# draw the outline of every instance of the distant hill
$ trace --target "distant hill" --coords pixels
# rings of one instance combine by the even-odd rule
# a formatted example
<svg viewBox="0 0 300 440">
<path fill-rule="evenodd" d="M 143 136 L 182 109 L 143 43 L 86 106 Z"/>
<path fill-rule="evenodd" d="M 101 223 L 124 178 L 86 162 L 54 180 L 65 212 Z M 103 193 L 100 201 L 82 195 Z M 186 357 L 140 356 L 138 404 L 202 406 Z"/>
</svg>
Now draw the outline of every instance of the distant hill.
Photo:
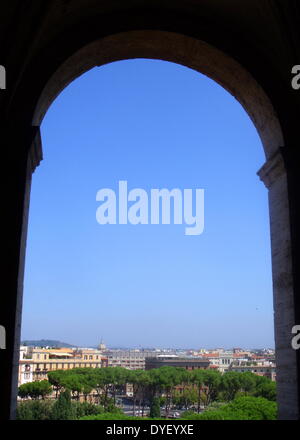
<svg viewBox="0 0 300 440">
<path fill-rule="evenodd" d="M 55 340 L 40 339 L 42 340 L 25 340 L 21 342 L 21 345 L 31 346 L 40 347 L 53 347 L 58 348 L 65 347 L 69 348 L 76 347 L 76 345 L 73 345 L 59 341 Z"/>
</svg>

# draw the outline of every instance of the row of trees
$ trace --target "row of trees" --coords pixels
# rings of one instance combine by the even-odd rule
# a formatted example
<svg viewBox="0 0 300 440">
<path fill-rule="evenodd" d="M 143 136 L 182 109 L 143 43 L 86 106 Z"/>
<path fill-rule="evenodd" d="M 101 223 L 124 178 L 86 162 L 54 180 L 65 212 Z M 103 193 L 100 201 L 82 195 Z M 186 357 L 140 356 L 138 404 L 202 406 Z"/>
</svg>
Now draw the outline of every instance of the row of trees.
<svg viewBox="0 0 300 440">
<path fill-rule="evenodd" d="M 125 384 L 132 383 L 133 391 L 133 415 L 137 406 L 143 415 L 146 404 L 151 406 L 150 416 L 159 417 L 161 404 L 164 404 L 166 417 L 168 417 L 171 406 L 176 405 L 187 408 L 195 404 L 198 414 L 202 406 L 206 407 L 215 401 L 231 402 L 238 394 L 264 397 L 270 400 L 276 400 L 276 392 L 275 383 L 269 379 L 255 375 L 249 372 L 241 373 L 229 371 L 223 374 L 215 370 L 187 370 L 179 368 L 165 366 L 157 369 L 147 370 L 130 370 L 120 367 L 112 367 L 96 369 L 92 368 L 79 368 L 68 370 L 56 370 L 48 373 L 48 381 L 34 382 L 19 386 L 19 397 L 29 397 L 33 399 L 43 399 L 54 390 L 56 397 L 63 391 L 69 390 L 74 400 L 79 400 L 79 396 L 83 394 L 86 401 L 89 394 L 94 390 L 97 403 L 102 405 L 106 411 L 108 406 L 116 403 L 116 395 L 123 393 Z"/>
<path fill-rule="evenodd" d="M 245 396 L 241 396 L 236 398 L 228 403 L 221 403 L 219 402 L 213 405 L 208 409 L 200 414 L 191 411 L 187 411 L 181 414 L 180 418 L 176 420 L 276 420 L 277 416 L 277 407 L 276 402 L 268 400 L 262 397 Z M 137 420 L 142 418 L 125 415 L 118 413 L 100 413 L 102 414 L 86 415 L 80 418 L 80 420 Z M 158 417 L 155 417 L 154 420 L 164 420 Z"/>
<path fill-rule="evenodd" d="M 182 414 L 182 419 L 195 420 L 275 420 L 277 417 L 277 403 L 262 397 L 246 396 L 240 396 L 227 403 L 218 403 L 218 406 L 214 405 L 209 409 L 200 414 L 195 413 L 188 411 Z"/>
<path fill-rule="evenodd" d="M 103 406 L 94 404 L 87 402 L 79 402 L 71 399 L 70 391 L 66 390 L 61 392 L 58 398 L 54 400 L 44 399 L 39 399 L 27 400 L 19 403 L 17 407 L 17 413 L 16 415 L 18 420 L 77 420 L 85 416 L 96 417 L 105 413 Z M 121 414 L 123 413 L 112 405 L 108 409 L 109 413 L 117 414 Z"/>
</svg>

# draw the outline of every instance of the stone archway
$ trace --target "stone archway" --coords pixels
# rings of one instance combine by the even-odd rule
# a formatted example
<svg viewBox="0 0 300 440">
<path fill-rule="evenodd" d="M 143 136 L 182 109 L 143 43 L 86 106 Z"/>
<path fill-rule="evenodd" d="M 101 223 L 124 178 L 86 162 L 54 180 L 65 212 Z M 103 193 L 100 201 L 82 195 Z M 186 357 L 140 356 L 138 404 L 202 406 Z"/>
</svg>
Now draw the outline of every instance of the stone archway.
<svg viewBox="0 0 300 440">
<path fill-rule="evenodd" d="M 244 108 L 252 120 L 261 138 L 267 160 L 273 156 L 284 141 L 280 125 L 270 100 L 256 81 L 239 63 L 216 48 L 204 42 L 188 36 L 172 32 L 146 30 L 144 31 L 130 31 L 111 35 L 95 41 L 83 47 L 65 61 L 49 80 L 40 96 L 33 116 L 32 125 L 39 126 L 48 108 L 57 95 L 74 79 L 91 68 L 115 61 L 134 58 L 149 58 L 175 62 L 198 71 L 216 81 L 236 98 Z"/>
<path fill-rule="evenodd" d="M 56 72 L 50 77 L 35 103 L 31 129 L 28 136 L 32 139 L 27 170 L 27 187 L 23 212 L 23 234 L 19 264 L 18 301 L 16 316 L 16 328 L 20 327 L 22 295 L 22 287 L 24 268 L 26 236 L 31 175 L 42 156 L 41 140 L 39 126 L 48 108 L 57 95 L 74 79 L 92 67 L 119 60 L 134 58 L 152 58 L 175 62 L 194 69 L 208 76 L 217 82 L 233 95 L 242 105 L 254 123 L 262 142 L 267 162 L 257 173 L 269 189 L 269 200 L 271 235 L 276 355 L 279 411 L 279 418 L 290 419 L 298 418 L 298 382 L 296 353 L 291 347 L 291 328 L 295 325 L 293 277 L 287 179 L 286 170 L 282 156 L 284 141 L 280 123 L 272 104 L 265 92 L 247 70 L 231 57 L 205 42 L 179 33 L 154 30 L 139 30 L 116 33 L 103 37 L 83 46 L 72 55 L 63 60 Z M 15 398 L 16 375 L 19 337 L 16 331 L 14 373 L 11 398 Z"/>
</svg>

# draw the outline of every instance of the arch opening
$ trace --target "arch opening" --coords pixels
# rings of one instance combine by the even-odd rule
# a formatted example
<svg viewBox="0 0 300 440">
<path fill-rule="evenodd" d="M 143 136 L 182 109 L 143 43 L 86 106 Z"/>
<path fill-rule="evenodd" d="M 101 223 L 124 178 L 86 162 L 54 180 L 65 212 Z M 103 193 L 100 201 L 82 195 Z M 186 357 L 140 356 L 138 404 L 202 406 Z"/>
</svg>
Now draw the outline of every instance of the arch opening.
<svg viewBox="0 0 300 440">
<path fill-rule="evenodd" d="M 48 108 L 57 95 L 72 81 L 82 73 L 96 66 L 124 59 L 139 58 L 151 58 L 175 62 L 197 70 L 219 83 L 241 103 L 253 122 L 261 139 L 267 161 L 259 172 L 259 176 L 265 183 L 269 191 L 269 199 L 271 230 L 271 237 L 275 330 L 278 388 L 279 418 L 298 418 L 298 388 L 296 352 L 290 348 L 290 330 L 294 324 L 294 289 L 293 285 L 289 209 L 286 171 L 280 151 L 285 144 L 280 124 L 270 99 L 253 77 L 238 63 L 232 58 L 206 43 L 176 32 L 148 31 L 132 31 L 111 35 L 81 48 L 72 56 L 68 58 L 48 81 L 38 100 L 32 120 L 32 126 L 37 128 L 37 134 L 30 158 L 30 171 L 34 170 L 41 157 L 41 145 L 38 129 Z M 21 255 L 24 255 L 24 241 L 21 246 Z M 22 261 L 18 278 L 22 278 Z"/>
<path fill-rule="evenodd" d="M 209 77 L 218 83 L 236 98 L 244 108 L 255 125 L 261 139 L 267 159 L 271 158 L 284 143 L 281 128 L 274 109 L 269 99 L 263 90 L 251 75 L 235 60 L 207 43 L 188 36 L 171 32 L 147 30 L 145 31 L 131 31 L 115 34 L 90 43 L 79 50 L 72 56 L 66 60 L 50 79 L 43 91 L 38 101 L 32 122 L 32 126 L 39 126 L 48 108 L 57 95 L 71 82 L 77 77 L 93 67 L 120 60 L 138 58 L 160 59 L 180 64 L 193 69 Z"/>
<path fill-rule="evenodd" d="M 71 132 L 70 120 L 75 117 L 74 130 L 79 130 L 75 138 L 82 138 L 82 134 L 86 133 L 83 138 L 85 143 L 85 135 L 89 140 L 89 144 L 94 145 L 90 138 L 90 131 L 93 130 L 98 143 L 93 147 L 87 147 L 86 152 L 87 157 L 80 157 L 80 167 L 75 165 L 75 170 L 84 169 L 89 166 L 89 175 L 97 175 L 99 166 L 102 170 L 100 174 L 106 177 L 105 186 L 114 187 L 116 197 L 120 197 L 118 187 L 118 181 L 120 177 L 127 178 L 128 193 L 135 184 L 145 186 L 149 200 L 146 222 L 149 226 L 151 217 L 150 213 L 152 209 L 150 201 L 149 188 L 160 188 L 167 184 L 168 191 L 174 188 L 198 188 L 202 181 L 203 188 L 209 187 L 214 196 L 208 197 L 215 207 L 220 206 L 220 214 L 225 211 L 231 212 L 231 220 L 226 219 L 228 228 L 221 224 L 210 233 L 210 238 L 217 234 L 225 250 L 226 246 L 221 239 L 231 233 L 234 237 L 234 228 L 241 234 L 241 228 L 250 230 L 248 235 L 253 234 L 253 244 L 255 240 L 255 235 L 250 224 L 241 226 L 237 223 L 233 224 L 238 216 L 239 205 L 243 205 L 246 211 L 245 199 L 241 188 L 248 184 L 250 187 L 250 177 L 247 173 L 247 164 L 251 162 L 251 181 L 257 190 L 258 199 L 266 196 L 265 191 L 255 175 L 256 169 L 264 160 L 260 141 L 248 116 L 237 102 L 225 91 L 211 80 L 195 72 L 174 64 L 165 62 L 158 63 L 152 60 L 132 60 L 107 65 L 101 69 L 90 70 L 81 80 L 82 88 L 86 87 L 87 97 L 80 92 L 75 82 L 58 99 L 59 104 L 53 106 L 58 113 L 60 106 L 67 111 L 64 102 L 70 94 L 81 97 L 82 108 L 86 114 L 89 110 L 89 103 L 95 107 L 88 119 L 81 112 L 77 114 L 75 109 L 70 109 L 71 116 L 66 116 L 64 121 L 64 112 L 57 117 L 57 128 L 54 116 L 50 117 L 53 134 L 58 130 L 59 136 L 55 136 L 56 142 L 60 145 L 56 152 L 51 152 L 50 137 L 51 128 L 47 129 L 47 137 L 46 135 L 48 154 L 53 172 L 57 169 L 58 176 L 64 176 L 63 170 L 66 169 L 66 175 L 68 176 L 68 170 L 76 160 L 78 152 L 78 146 L 75 147 L 74 156 L 71 147 L 69 151 L 63 146 L 70 143 L 65 134 Z M 147 85 L 141 81 L 138 89 L 141 96 L 140 100 L 135 97 L 134 87 L 128 79 L 128 86 L 125 79 L 134 76 L 134 67 L 129 66 L 139 66 L 137 72 L 144 65 L 142 76 L 146 76 L 146 65 L 150 69 L 152 65 L 153 75 L 157 77 L 155 83 L 159 88 L 159 65 L 161 70 L 162 80 L 166 84 L 161 90 L 161 94 L 166 97 L 168 103 L 168 96 L 172 96 L 171 102 L 165 108 L 158 120 L 155 112 L 162 111 L 164 99 L 159 104 L 157 110 L 151 107 L 151 99 L 152 95 L 145 92 Z M 105 233 L 112 241 L 112 245 L 116 246 L 111 235 L 115 233 L 120 241 L 126 233 L 120 225 L 120 232 L 112 231 L 118 227 L 103 227 L 93 230 L 95 236 Z M 157 227 L 142 226 L 134 231 L 141 240 L 145 239 L 144 234 L 151 236 L 154 244 L 157 239 Z M 232 181 L 239 181 L 240 185 L 236 195 L 239 201 L 230 207 L 223 203 L 225 199 L 229 201 L 235 197 L 234 188 L 225 184 Z M 113 90 L 108 78 L 112 78 L 116 82 L 117 94 L 120 98 L 122 110 L 118 110 L 118 99 L 105 90 Z M 167 75 L 172 81 L 172 74 L 177 78 L 176 87 L 168 89 L 168 93 L 164 94 L 163 90 L 167 87 L 168 82 L 163 77 Z M 184 99 L 178 94 L 178 103 L 182 98 L 182 108 L 176 101 L 176 92 L 179 88 L 177 74 L 181 81 Z M 187 277 L 193 288 L 198 285 L 196 270 Z M 169 114 L 177 104 L 178 108 L 177 123 L 171 122 L 173 118 Z M 229 117 L 227 123 L 223 122 L 226 118 L 224 108 L 228 107 L 233 112 L 236 118 Z M 139 112 L 130 105 L 131 94 L 141 106 Z M 46 203 L 43 211 L 49 212 L 44 219 L 51 217 L 51 212 L 57 211 L 55 204 L 47 211 L 48 203 Z M 114 171 L 109 172 L 101 168 L 101 160 L 110 165 L 111 170 L 117 169 L 118 174 Z M 197 271 L 201 273 L 201 265 L 197 251 L 191 260 L 197 262 Z M 62 222 L 66 217 L 65 208 L 69 199 L 65 196 L 65 204 L 58 203 L 64 213 L 62 217 Z M 165 261 L 173 261 L 171 267 L 177 264 L 173 259 L 175 255 L 171 251 L 171 255 L 165 257 Z M 235 144 L 234 136 L 230 141 L 231 132 L 241 139 L 238 144 L 240 148 Z M 85 221 L 91 222 L 89 206 L 85 206 L 83 201 L 84 211 L 90 215 Z M 129 268 L 139 267 L 139 262 L 133 258 Z M 216 136 L 215 128 L 222 129 L 224 138 Z M 116 137 L 116 133 L 120 130 L 126 134 L 125 139 Z M 178 228 L 179 238 L 176 233 L 173 238 L 182 246 L 180 233 Z M 215 102 L 214 108 L 205 96 L 206 92 Z M 192 239 L 184 248 L 186 252 L 186 246 L 191 246 L 191 253 L 195 252 Z M 124 252 L 125 245 L 115 252 L 118 256 Z M 128 157 L 132 157 L 130 163 L 135 164 L 134 171 L 128 164 Z M 74 191 L 80 193 L 80 189 L 75 184 L 76 180 L 73 176 L 74 182 Z M 179 276 L 178 285 L 182 282 L 178 272 L 173 274 L 172 278 Z M 79 173 L 78 182 L 84 182 L 84 176 Z M 92 164 L 88 165 L 91 154 L 95 155 Z M 250 189 L 248 195 L 253 203 L 256 196 L 250 194 Z M 249 218 L 255 210 L 255 202 L 253 208 L 249 210 Z M 139 116 L 140 111 L 147 114 L 143 119 Z M 101 157 L 97 157 L 98 148 L 102 150 Z M 198 100 L 192 95 L 193 88 L 197 94 Z M 48 113 L 55 116 L 55 110 L 50 109 Z M 172 249 L 176 242 L 170 242 L 168 246 Z M 130 229 L 126 230 L 130 238 L 133 233 Z M 147 121 L 151 121 L 151 131 L 147 125 Z M 122 64 L 125 77 L 121 81 L 122 75 Z M 89 77 L 92 85 L 87 86 L 87 82 Z M 142 126 L 145 131 L 145 137 L 142 137 Z M 57 199 L 60 200 L 61 190 L 57 194 Z M 126 116 L 126 106 L 131 117 Z M 99 87 L 95 81 L 96 77 L 99 78 Z M 127 242 L 128 254 L 130 256 L 130 247 Z M 207 174 L 205 168 L 210 168 L 211 172 Z M 38 244 L 42 237 L 34 239 Z M 162 279 L 164 275 L 160 274 L 156 279 Z M 115 221 L 119 224 L 119 218 L 117 214 Z M 59 164 L 56 158 L 59 153 L 60 157 Z M 157 285 L 152 291 L 161 289 Z M 217 250 L 215 256 L 216 260 L 219 259 Z M 210 223 L 209 219 L 207 229 L 211 229 Z M 188 81 L 189 85 L 184 86 L 184 81 Z M 111 146 L 108 152 L 107 142 Z M 108 247 L 106 251 L 109 256 L 110 251 Z M 116 176 L 112 182 L 111 175 Z M 267 247 L 269 247 L 267 230 Z M 100 253 L 101 247 L 101 242 L 98 246 Z M 172 130 L 178 133 L 175 137 Z M 145 168 L 144 159 L 148 162 Z M 240 159 L 240 170 L 237 164 Z M 168 163 L 172 157 L 172 165 Z M 199 239 L 199 247 L 203 247 Z M 108 266 L 106 271 L 108 274 L 110 270 Z M 150 89 L 155 87 L 152 82 Z M 51 248 L 52 239 L 48 244 Z M 158 93 L 153 90 L 153 96 Z M 174 172 L 169 171 L 174 166 Z M 149 245 L 147 239 L 144 245 Z M 95 127 L 99 124 L 98 132 Z M 126 131 L 127 123 L 130 128 Z M 123 262 L 127 257 L 123 255 Z M 63 179 L 60 184 L 63 188 Z M 223 181 L 222 186 L 217 184 Z M 203 96 L 199 93 L 201 88 Z M 147 285 L 152 283 L 149 279 Z M 216 291 L 223 288 L 219 286 Z M 129 91 L 123 92 L 128 87 Z M 42 123 L 47 121 L 47 116 Z M 87 193 L 86 200 L 90 197 Z M 68 229 L 67 223 L 64 230 Z M 138 82 L 137 74 L 135 82 Z M 165 119 L 162 115 L 168 115 Z M 70 136 L 70 142 L 74 142 Z M 164 235 L 160 239 L 164 241 Z M 73 247 L 72 242 L 68 246 Z M 206 253 L 210 253 L 208 247 Z M 153 254 L 149 252 L 155 261 Z M 59 141 L 62 136 L 63 142 Z M 240 301 L 237 296 L 236 302 Z M 139 249 L 137 242 L 135 246 Z M 149 291 L 147 297 L 151 296 Z M 102 265 L 99 260 L 99 267 Z M 199 84 L 203 84 L 202 89 Z M 220 106 L 218 111 L 218 101 Z M 98 111 L 98 107 L 103 109 Z M 44 137 L 44 127 L 42 131 Z M 102 237 L 106 243 L 106 238 Z M 203 248 L 199 250 L 203 253 Z M 245 253 L 244 258 L 248 258 Z M 222 260 L 226 262 L 226 257 Z M 250 263 L 246 268 L 250 268 Z M 116 291 L 121 289 L 116 287 Z M 242 174 L 245 169 L 245 175 Z M 73 211 L 70 205 L 69 209 Z M 182 232 L 184 236 L 184 227 Z M 163 296 L 163 290 L 160 295 Z M 212 116 L 215 111 L 216 115 Z M 253 147 L 253 155 L 251 149 Z M 58 222 L 57 218 L 54 222 Z M 124 66 L 127 66 L 127 71 Z M 50 223 L 49 232 L 51 228 Z M 242 241 L 242 234 L 240 240 Z"/>
</svg>

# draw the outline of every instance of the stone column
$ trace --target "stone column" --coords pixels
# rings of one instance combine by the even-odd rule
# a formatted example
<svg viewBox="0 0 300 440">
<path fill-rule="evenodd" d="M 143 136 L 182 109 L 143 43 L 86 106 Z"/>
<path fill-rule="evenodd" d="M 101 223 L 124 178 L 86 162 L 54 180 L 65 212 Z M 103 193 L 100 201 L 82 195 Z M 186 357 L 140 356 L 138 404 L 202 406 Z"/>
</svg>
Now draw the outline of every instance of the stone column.
<svg viewBox="0 0 300 440">
<path fill-rule="evenodd" d="M 2 282 L 5 287 L 1 295 L 0 314 L 0 324 L 4 326 L 6 331 L 6 348 L 0 351 L 0 368 L 1 372 L 0 395 L 0 420 L 14 419 L 16 409 L 19 362 L 19 354 L 24 272 L 29 202 L 32 173 L 42 157 L 39 127 L 9 127 L 5 126 L 1 130 L 5 159 L 2 164 L 6 172 L 5 193 L 3 202 L 5 226 L 2 230 L 3 238 L 1 249 L 4 257 L 4 268 L 2 278 Z"/>
<path fill-rule="evenodd" d="M 291 246 L 291 232 L 287 175 L 283 158 L 281 152 L 281 148 L 269 159 L 257 173 L 268 189 L 271 243 L 273 290 L 274 323 L 275 329 L 276 369 L 278 413 L 279 419 L 299 419 L 298 383 L 299 379 L 297 364 L 297 352 L 291 347 L 292 333 L 292 328 L 295 324 L 295 311 L 293 270 Z"/>
</svg>

